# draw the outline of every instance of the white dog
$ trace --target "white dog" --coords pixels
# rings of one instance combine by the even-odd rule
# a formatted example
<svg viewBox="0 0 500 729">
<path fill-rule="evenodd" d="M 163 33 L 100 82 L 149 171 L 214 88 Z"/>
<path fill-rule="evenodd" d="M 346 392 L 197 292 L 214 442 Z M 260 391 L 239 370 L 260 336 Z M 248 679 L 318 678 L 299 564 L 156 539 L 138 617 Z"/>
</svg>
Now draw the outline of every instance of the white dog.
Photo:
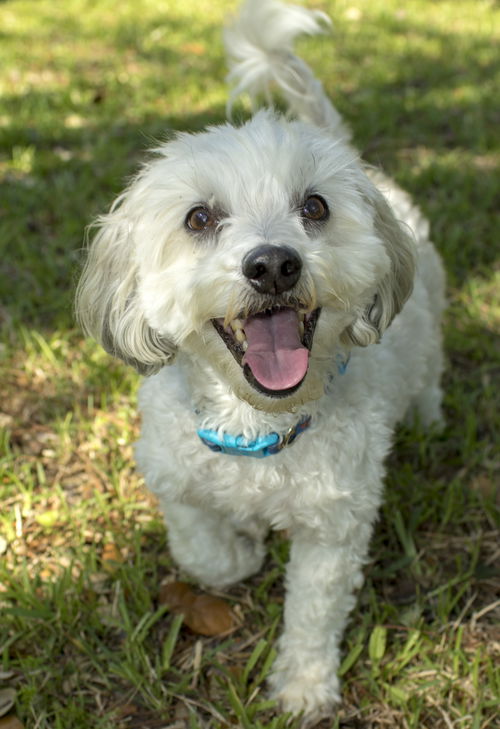
<svg viewBox="0 0 500 729">
<path fill-rule="evenodd" d="M 196 135 L 184 133 L 160 146 L 100 223 L 77 293 L 77 313 L 84 327 L 109 351 L 148 376 L 139 394 L 144 427 L 136 450 L 138 464 L 164 511 L 172 554 L 182 568 L 205 585 L 226 586 L 259 571 L 265 552 L 264 539 L 268 529 L 288 529 L 292 539 L 282 637 L 270 684 L 282 708 L 315 720 L 328 713 L 339 699 L 338 669 L 342 634 L 362 580 L 370 538 L 383 490 L 384 463 L 396 423 L 415 410 L 424 425 L 440 420 L 442 356 L 440 330 L 444 282 L 441 262 L 428 238 L 428 224 L 404 193 L 380 173 L 367 169 L 350 144 L 348 131 L 308 67 L 291 52 L 298 34 L 322 32 L 323 14 L 271 0 L 247 0 L 225 37 L 237 91 L 268 97 L 272 83 L 287 101 L 291 118 L 267 108 L 240 126 L 222 125 Z"/>
</svg>

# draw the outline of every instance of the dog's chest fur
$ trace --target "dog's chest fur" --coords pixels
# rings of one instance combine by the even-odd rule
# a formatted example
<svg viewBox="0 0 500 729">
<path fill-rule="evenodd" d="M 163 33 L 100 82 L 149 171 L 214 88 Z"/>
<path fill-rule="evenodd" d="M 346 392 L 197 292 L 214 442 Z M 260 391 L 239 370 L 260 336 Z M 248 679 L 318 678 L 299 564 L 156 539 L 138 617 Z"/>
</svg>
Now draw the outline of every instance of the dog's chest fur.
<svg viewBox="0 0 500 729">
<path fill-rule="evenodd" d="M 281 529 L 316 523 L 323 529 L 349 529 L 349 512 L 363 509 L 374 514 L 380 502 L 379 484 L 382 474 L 382 462 L 390 446 L 391 431 L 395 423 L 402 418 L 413 396 L 420 388 L 425 369 L 424 349 L 430 317 L 426 304 L 428 296 L 426 287 L 417 281 L 413 295 L 380 344 L 368 349 L 354 351 L 345 374 L 334 373 L 331 384 L 319 402 L 311 404 L 312 427 L 279 454 L 257 459 L 214 453 L 201 442 L 196 432 L 202 417 L 209 417 L 211 427 L 229 428 L 235 435 L 247 428 L 250 420 L 256 428 L 261 421 L 262 432 L 283 431 L 299 419 L 300 413 L 272 417 L 254 410 L 225 391 L 209 387 L 210 373 L 199 370 L 196 391 L 204 393 L 203 412 L 199 412 L 185 373 L 185 361 L 163 370 L 144 381 L 140 395 L 140 406 L 143 417 L 142 437 L 136 448 L 137 462 L 150 487 L 164 501 L 179 501 L 224 511 L 243 519 L 257 515 L 273 527 Z M 199 363 L 190 363 L 191 377 L 196 369 Z"/>
</svg>

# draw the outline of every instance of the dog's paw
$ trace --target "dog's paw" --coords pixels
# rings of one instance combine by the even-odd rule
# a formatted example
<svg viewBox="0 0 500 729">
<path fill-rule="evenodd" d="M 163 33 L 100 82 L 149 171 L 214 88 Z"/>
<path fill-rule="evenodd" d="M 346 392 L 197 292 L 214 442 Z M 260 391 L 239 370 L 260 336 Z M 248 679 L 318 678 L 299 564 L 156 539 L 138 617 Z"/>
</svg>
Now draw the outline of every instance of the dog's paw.
<svg viewBox="0 0 500 729">
<path fill-rule="evenodd" d="M 296 716 L 302 715 L 302 727 L 312 727 L 321 720 L 334 715 L 336 706 L 340 700 L 340 683 L 334 672 L 325 671 L 325 665 L 317 661 L 306 661 L 299 667 L 295 665 L 294 670 L 278 664 L 282 662 L 278 656 L 277 664 L 269 680 L 272 698 L 278 700 L 282 712 L 289 712 Z"/>
<path fill-rule="evenodd" d="M 231 533 L 230 537 L 224 543 L 221 539 L 215 550 L 208 551 L 203 555 L 198 553 L 189 565 L 184 562 L 183 567 L 202 585 L 209 588 L 222 589 L 242 581 L 260 570 L 265 554 L 265 546 L 259 542 L 246 535 Z"/>
<path fill-rule="evenodd" d="M 200 584 L 210 588 L 222 588 L 245 579 L 259 570 L 265 556 L 264 531 L 251 522 L 247 524 L 233 523 L 228 519 L 213 512 L 182 504 L 166 504 L 164 508 L 168 528 L 170 551 L 176 562 Z"/>
</svg>

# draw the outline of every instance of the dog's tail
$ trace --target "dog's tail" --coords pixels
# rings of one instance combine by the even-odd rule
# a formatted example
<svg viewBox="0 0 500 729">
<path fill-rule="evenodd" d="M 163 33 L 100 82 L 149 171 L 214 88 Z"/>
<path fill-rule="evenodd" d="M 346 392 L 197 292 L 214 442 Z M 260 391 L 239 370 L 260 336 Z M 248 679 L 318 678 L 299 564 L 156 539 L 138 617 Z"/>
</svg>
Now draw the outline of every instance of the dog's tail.
<svg viewBox="0 0 500 729">
<path fill-rule="evenodd" d="M 295 5 L 287 5 L 277 0 L 244 0 L 237 16 L 225 30 L 224 37 L 230 68 L 228 80 L 234 87 L 228 105 L 229 116 L 235 98 L 244 92 L 248 93 L 254 106 L 258 97 L 263 95 L 271 107 L 271 88 L 275 85 L 284 97 L 292 113 L 304 120 L 329 129 L 346 140 L 351 136 L 341 117 L 326 95 L 320 81 L 315 78 L 311 70 L 293 51 L 294 40 L 302 34 L 315 35 L 323 32 L 330 22 L 329 17 L 320 11 L 309 10 Z"/>
</svg>

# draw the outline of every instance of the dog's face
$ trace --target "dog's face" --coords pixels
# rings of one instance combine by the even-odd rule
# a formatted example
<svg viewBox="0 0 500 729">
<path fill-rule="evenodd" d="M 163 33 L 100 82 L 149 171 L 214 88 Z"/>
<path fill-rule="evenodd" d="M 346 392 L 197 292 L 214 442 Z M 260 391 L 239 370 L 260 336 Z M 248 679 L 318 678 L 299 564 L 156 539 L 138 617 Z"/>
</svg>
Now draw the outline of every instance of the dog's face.
<svg viewBox="0 0 500 729">
<path fill-rule="evenodd" d="M 243 127 L 219 126 L 198 135 L 182 135 L 160 148 L 158 157 L 146 166 L 100 224 L 77 295 L 77 309 L 84 326 L 110 351 L 147 374 L 170 362 L 180 349 L 195 361 L 208 363 L 239 397 L 258 408 L 274 412 L 290 410 L 299 404 L 320 397 L 337 350 L 357 344 L 364 346 L 378 339 L 409 295 L 413 276 L 412 246 L 382 197 L 366 177 L 352 149 L 333 139 L 328 133 L 299 122 L 288 122 L 262 111 Z"/>
</svg>

